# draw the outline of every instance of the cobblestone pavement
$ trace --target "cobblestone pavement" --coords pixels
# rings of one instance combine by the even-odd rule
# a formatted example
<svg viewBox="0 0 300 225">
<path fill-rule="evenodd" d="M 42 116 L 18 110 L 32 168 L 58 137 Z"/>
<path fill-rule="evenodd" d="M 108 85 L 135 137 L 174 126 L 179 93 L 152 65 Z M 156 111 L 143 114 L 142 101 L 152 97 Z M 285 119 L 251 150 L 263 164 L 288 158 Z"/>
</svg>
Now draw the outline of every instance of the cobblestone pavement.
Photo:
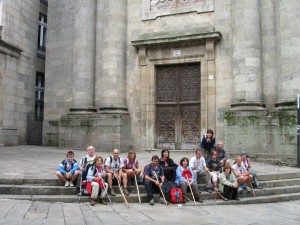
<svg viewBox="0 0 300 225">
<path fill-rule="evenodd" d="M 121 203 L 115 203 L 106 206 L 98 204 L 92 207 L 87 203 L 61 203 L 35 202 L 23 200 L 0 200 L 0 225 L 13 225 L 18 224 L 27 225 L 61 225 L 68 224 L 72 225 L 97 224 L 112 224 L 116 225 L 135 224 L 161 224 L 165 225 L 172 224 L 185 224 L 192 225 L 205 224 L 210 225 L 217 224 L 244 225 L 248 224 L 267 225 L 269 224 L 276 225 L 290 224 L 288 225 L 300 224 L 300 201 L 252 205 L 205 206 L 188 206 L 178 207 L 177 205 L 167 206 L 159 204 L 152 206 L 148 204 L 130 204 L 130 209 Z"/>
</svg>

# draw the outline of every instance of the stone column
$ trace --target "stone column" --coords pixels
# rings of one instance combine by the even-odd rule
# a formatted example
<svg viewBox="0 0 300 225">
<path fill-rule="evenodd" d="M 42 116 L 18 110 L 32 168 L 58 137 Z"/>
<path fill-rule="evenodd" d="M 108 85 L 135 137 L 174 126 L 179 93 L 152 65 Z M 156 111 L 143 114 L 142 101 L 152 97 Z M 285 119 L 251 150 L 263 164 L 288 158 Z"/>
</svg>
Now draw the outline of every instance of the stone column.
<svg viewBox="0 0 300 225">
<path fill-rule="evenodd" d="M 94 84 L 95 80 L 94 76 L 95 66 L 95 33 L 96 11 L 96 0 L 74 0 L 74 30 L 73 53 L 73 76 L 74 78 L 73 83 L 72 108 L 69 109 L 73 113 L 87 113 L 94 112 L 97 110 L 94 106 Z"/>
<path fill-rule="evenodd" d="M 262 43 L 261 41 L 262 47 L 262 66 L 263 88 L 263 99 L 266 104 L 266 107 L 269 113 L 273 109 L 276 99 L 277 99 L 276 90 L 278 75 L 277 64 L 278 66 L 276 48 L 277 44 L 276 31 L 276 0 L 271 0 L 267 1 L 260 1 L 261 7 L 261 31 Z"/>
<path fill-rule="evenodd" d="M 260 7 L 259 0 L 238 0 L 240 1 L 233 0 L 231 1 L 232 7 L 232 18 L 233 40 L 233 79 L 234 83 L 233 94 L 233 102 L 232 104 L 233 110 L 262 110 L 262 84 L 261 61 L 261 52 L 260 29 Z"/>
<path fill-rule="evenodd" d="M 295 100 L 299 91 L 300 75 L 299 77 L 300 65 L 300 42 L 299 35 L 300 37 L 299 14 L 300 6 L 298 1 L 295 0 L 291 1 L 277 1 L 277 13 L 276 17 L 277 21 L 277 26 L 276 26 L 278 42 L 277 46 L 278 60 L 278 65 L 278 93 L 277 106 L 289 106 L 295 104 Z"/>
<path fill-rule="evenodd" d="M 100 88 L 97 92 L 97 96 L 100 100 L 100 112 L 127 112 L 126 99 L 126 59 L 127 15 L 127 0 L 118 1 L 104 0 L 104 7 L 102 20 L 104 24 L 102 36 L 102 49 L 98 49 L 97 56 L 101 50 L 102 54 L 102 74 L 100 74 Z"/>
</svg>

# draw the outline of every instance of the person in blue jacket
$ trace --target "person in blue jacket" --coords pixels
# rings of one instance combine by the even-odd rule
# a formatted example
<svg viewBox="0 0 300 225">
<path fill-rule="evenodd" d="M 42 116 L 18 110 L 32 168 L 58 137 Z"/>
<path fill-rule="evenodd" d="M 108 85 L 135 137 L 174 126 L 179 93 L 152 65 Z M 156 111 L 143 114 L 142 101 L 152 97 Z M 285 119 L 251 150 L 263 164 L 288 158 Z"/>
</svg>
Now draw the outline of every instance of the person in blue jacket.
<svg viewBox="0 0 300 225">
<path fill-rule="evenodd" d="M 182 190 L 183 195 L 186 196 L 187 192 L 187 187 L 189 186 L 192 190 L 196 201 L 203 203 L 201 202 L 204 202 L 200 199 L 200 195 L 199 193 L 196 179 L 193 171 L 189 165 L 189 160 L 185 157 L 183 157 L 180 161 L 180 166 L 177 167 L 176 172 L 176 179 L 175 181 L 178 187 L 180 187 Z"/>
<path fill-rule="evenodd" d="M 57 168 L 56 174 L 58 178 L 64 182 L 66 187 L 71 186 L 69 187 L 74 187 L 74 182 L 77 178 L 79 174 L 78 168 L 79 169 L 77 161 L 74 158 L 74 152 L 72 151 L 68 151 L 67 154 L 67 158 L 62 161 Z"/>
</svg>

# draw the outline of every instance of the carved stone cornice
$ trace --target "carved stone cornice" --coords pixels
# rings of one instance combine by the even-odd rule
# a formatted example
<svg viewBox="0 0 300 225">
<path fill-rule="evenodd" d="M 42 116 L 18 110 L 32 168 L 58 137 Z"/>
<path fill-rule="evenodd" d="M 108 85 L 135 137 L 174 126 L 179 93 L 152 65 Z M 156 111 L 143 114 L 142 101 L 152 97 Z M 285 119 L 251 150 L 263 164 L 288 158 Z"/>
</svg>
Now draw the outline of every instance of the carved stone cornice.
<svg viewBox="0 0 300 225">
<path fill-rule="evenodd" d="M 190 45 L 199 44 L 206 44 L 207 56 L 210 59 L 214 59 L 214 43 L 220 40 L 222 36 L 221 33 L 216 31 L 212 28 L 208 28 L 204 29 L 199 29 L 198 32 L 184 31 L 184 33 L 174 32 L 161 32 L 145 34 L 142 34 L 138 40 L 131 41 L 132 45 L 139 50 L 139 58 L 141 67 L 146 65 L 146 57 L 147 49 L 158 47 L 175 46 L 173 45 L 180 44 Z"/>
</svg>

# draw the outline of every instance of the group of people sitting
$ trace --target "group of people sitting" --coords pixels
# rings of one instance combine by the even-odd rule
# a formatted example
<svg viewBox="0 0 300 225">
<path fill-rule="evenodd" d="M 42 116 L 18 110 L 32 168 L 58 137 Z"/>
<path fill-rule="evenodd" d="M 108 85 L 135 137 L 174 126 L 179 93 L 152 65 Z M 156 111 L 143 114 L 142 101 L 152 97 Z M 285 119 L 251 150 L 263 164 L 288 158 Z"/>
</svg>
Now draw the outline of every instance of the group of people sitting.
<svg viewBox="0 0 300 225">
<path fill-rule="evenodd" d="M 90 205 L 94 205 L 99 194 L 99 202 L 106 205 L 106 194 L 116 196 L 113 185 L 119 185 L 121 194 L 129 195 L 128 187 L 128 181 L 135 181 L 142 176 L 150 205 L 154 204 L 153 192 L 158 192 L 161 196 L 159 200 L 160 203 L 165 203 L 164 195 L 162 190 L 165 183 L 170 182 L 176 184 L 182 191 L 183 196 L 187 196 L 187 188 L 191 189 L 195 201 L 202 202 L 198 188 L 198 183 L 201 182 L 201 177 L 205 178 L 206 188 L 207 192 L 212 193 L 213 191 L 219 193 L 224 200 L 238 199 L 238 193 L 244 190 L 250 191 L 253 187 L 260 188 L 257 182 L 256 175 L 252 170 L 250 160 L 244 151 L 237 157 L 235 162 L 232 167 L 227 158 L 226 153 L 223 147 L 223 142 L 219 141 L 216 146 L 207 151 L 207 146 L 214 142 L 213 133 L 203 137 L 201 144 L 201 149 L 196 149 L 195 156 L 190 159 L 183 157 L 180 161 L 178 166 L 170 157 L 170 153 L 168 149 L 161 150 L 161 157 L 153 155 L 150 163 L 145 166 L 142 172 L 134 150 L 129 150 L 127 158 L 123 160 L 119 155 L 119 149 L 113 149 L 112 155 L 108 157 L 104 160 L 101 156 L 96 156 L 94 147 L 90 145 L 87 149 L 87 155 L 81 158 L 79 164 L 74 158 L 74 153 L 71 151 L 67 152 L 67 158 L 63 160 L 56 171 L 56 175 L 64 182 L 66 187 L 74 187 L 77 179 L 76 187 L 80 188 L 84 180 L 86 190 L 91 196 L 91 200 Z M 207 155 L 207 160 L 202 156 L 203 152 Z M 208 134 L 212 131 L 208 129 Z"/>
</svg>

